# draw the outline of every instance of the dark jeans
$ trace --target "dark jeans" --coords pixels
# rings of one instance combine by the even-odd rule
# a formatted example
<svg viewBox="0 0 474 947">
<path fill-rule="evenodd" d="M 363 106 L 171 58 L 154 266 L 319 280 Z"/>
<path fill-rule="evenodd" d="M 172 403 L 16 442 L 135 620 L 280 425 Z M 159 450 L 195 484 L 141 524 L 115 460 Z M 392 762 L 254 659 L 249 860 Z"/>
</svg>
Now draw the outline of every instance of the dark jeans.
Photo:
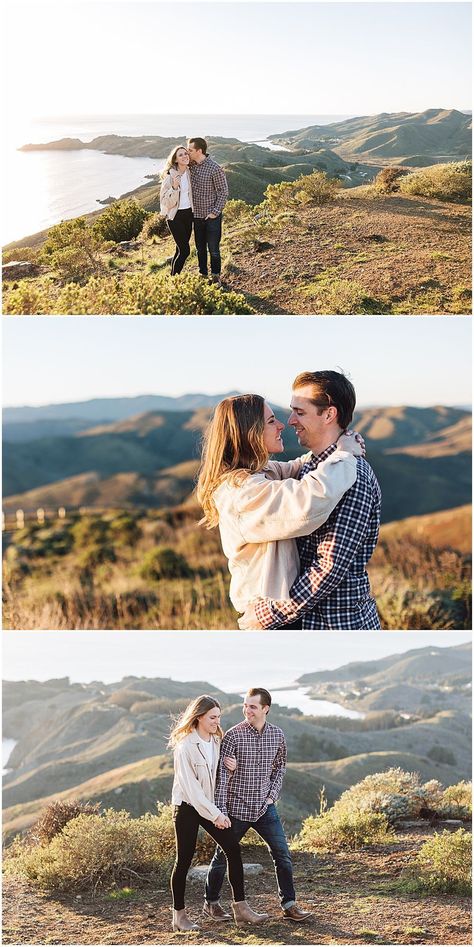
<svg viewBox="0 0 474 947">
<path fill-rule="evenodd" d="M 194 218 L 194 233 L 199 265 L 199 271 L 203 276 L 208 276 L 208 266 L 207 253 L 209 249 L 212 275 L 220 275 L 221 270 L 220 243 L 222 232 L 222 213 L 213 219 Z"/>
<path fill-rule="evenodd" d="M 171 264 L 171 271 L 172 275 L 179 274 L 182 270 L 186 261 L 190 254 L 190 241 L 192 230 L 193 217 L 192 208 L 187 209 L 178 210 L 175 216 L 172 220 L 168 219 L 167 222 L 168 227 L 177 245 Z"/>
<path fill-rule="evenodd" d="M 171 887 L 173 898 L 173 906 L 175 910 L 181 910 L 185 907 L 184 898 L 187 874 L 194 856 L 199 826 L 202 826 L 205 830 L 221 847 L 224 866 L 222 878 L 228 865 L 229 880 L 232 888 L 234 901 L 245 901 L 243 867 L 239 842 L 231 829 L 217 829 L 212 822 L 201 817 L 195 808 L 184 802 L 175 808 L 174 820 L 177 854 L 171 878 Z"/>
<path fill-rule="evenodd" d="M 251 826 L 267 844 L 274 863 L 278 886 L 278 891 L 282 907 L 287 908 L 293 905 L 296 900 L 293 878 L 292 862 L 283 828 L 276 807 L 272 803 L 261 818 L 254 822 L 244 821 L 231 817 L 232 825 L 232 831 L 239 842 Z M 225 873 L 225 856 L 221 847 L 217 847 L 210 865 L 206 882 L 205 897 L 208 902 L 218 902 Z"/>
</svg>

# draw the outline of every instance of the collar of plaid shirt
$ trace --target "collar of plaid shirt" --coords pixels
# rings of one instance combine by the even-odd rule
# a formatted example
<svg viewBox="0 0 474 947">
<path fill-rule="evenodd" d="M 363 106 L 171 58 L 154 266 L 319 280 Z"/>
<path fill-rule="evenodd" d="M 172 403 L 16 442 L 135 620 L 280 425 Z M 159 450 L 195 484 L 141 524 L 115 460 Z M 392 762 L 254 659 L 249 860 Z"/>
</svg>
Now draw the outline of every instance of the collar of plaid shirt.
<svg viewBox="0 0 474 947">
<path fill-rule="evenodd" d="M 315 469 L 319 464 L 330 456 L 337 448 L 337 442 L 334 442 L 328 447 L 317 455 L 312 452 L 310 460 L 302 466 L 299 476 L 301 480 L 302 475 L 301 470 L 306 472 L 310 469 Z"/>
</svg>

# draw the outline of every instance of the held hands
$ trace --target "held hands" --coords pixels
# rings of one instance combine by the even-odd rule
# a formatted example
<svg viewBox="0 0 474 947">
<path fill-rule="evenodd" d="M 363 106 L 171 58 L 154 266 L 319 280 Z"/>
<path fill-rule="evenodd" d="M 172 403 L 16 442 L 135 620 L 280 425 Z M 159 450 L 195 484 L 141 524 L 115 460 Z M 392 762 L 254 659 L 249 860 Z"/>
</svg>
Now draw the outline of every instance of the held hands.
<svg viewBox="0 0 474 947">
<path fill-rule="evenodd" d="M 219 829 L 226 829 L 231 827 L 231 822 L 229 818 L 221 813 L 214 822 L 215 827 Z"/>
<path fill-rule="evenodd" d="M 224 765 L 230 774 L 236 771 L 237 765 L 237 761 L 235 757 L 227 756 L 223 758 Z"/>
<path fill-rule="evenodd" d="M 217 215 L 212 213 L 211 213 L 207 215 L 205 219 L 216 219 Z"/>
<path fill-rule="evenodd" d="M 250 603 L 247 607 L 244 613 L 238 620 L 239 628 L 242 630 L 261 630 L 263 627 L 257 617 L 254 603 Z"/>
<path fill-rule="evenodd" d="M 365 441 L 359 433 L 351 430 L 347 430 L 341 434 L 337 442 L 337 446 L 341 449 L 349 452 L 356 456 L 360 456 L 365 457 L 366 453 Z"/>
</svg>

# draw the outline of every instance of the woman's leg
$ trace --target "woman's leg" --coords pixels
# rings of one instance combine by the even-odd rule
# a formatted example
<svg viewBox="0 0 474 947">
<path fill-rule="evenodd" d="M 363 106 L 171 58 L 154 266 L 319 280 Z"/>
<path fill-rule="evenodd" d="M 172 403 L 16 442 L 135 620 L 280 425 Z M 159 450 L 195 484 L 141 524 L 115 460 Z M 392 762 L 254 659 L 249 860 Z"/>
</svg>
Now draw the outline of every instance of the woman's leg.
<svg viewBox="0 0 474 947">
<path fill-rule="evenodd" d="M 181 272 L 190 253 L 190 248 L 189 244 L 192 228 L 192 214 L 191 210 L 177 211 L 174 220 L 167 220 L 168 227 L 173 236 L 176 243 L 176 249 L 172 260 L 171 269 L 172 275 L 176 275 Z"/>
<path fill-rule="evenodd" d="M 240 845 L 238 840 L 231 828 L 227 829 L 218 829 L 208 820 L 200 818 L 200 824 L 205 830 L 218 844 L 226 856 L 229 882 L 232 888 L 234 902 L 245 901 L 244 881 L 243 868 Z"/>
<path fill-rule="evenodd" d="M 176 807 L 176 814 L 174 819 L 176 843 L 176 858 L 171 878 L 171 887 L 173 898 L 173 906 L 175 910 L 182 910 L 185 906 L 184 898 L 187 874 L 195 851 L 199 824 L 199 816 L 195 809 L 186 803 Z"/>
</svg>

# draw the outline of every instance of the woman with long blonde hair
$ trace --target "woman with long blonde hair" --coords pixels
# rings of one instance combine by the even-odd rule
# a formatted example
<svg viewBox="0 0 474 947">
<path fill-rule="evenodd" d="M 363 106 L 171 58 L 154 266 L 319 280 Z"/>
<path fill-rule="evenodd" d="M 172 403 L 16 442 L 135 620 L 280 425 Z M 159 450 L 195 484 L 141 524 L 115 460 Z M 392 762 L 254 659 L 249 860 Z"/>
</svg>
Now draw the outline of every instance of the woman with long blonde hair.
<svg viewBox="0 0 474 947">
<path fill-rule="evenodd" d="M 176 275 L 181 272 L 190 253 L 190 241 L 193 223 L 193 204 L 191 180 L 189 169 L 190 158 L 187 149 L 183 146 L 177 146 L 171 152 L 162 173 L 162 181 L 160 193 L 160 206 L 161 212 L 166 218 L 168 228 L 176 243 L 176 249 L 171 262 L 171 275 Z"/>
<path fill-rule="evenodd" d="M 232 910 L 236 921 L 253 924 L 265 920 L 269 915 L 255 913 L 245 901 L 243 868 L 240 846 L 232 831 L 230 819 L 220 811 L 214 802 L 216 778 L 223 732 L 220 726 L 221 709 L 218 701 L 208 695 L 201 695 L 190 702 L 170 733 L 169 745 L 174 751 L 174 780 L 172 792 L 176 843 L 176 858 L 171 878 L 171 885 L 173 900 L 173 931 L 199 930 L 198 925 L 191 921 L 185 910 L 185 890 L 187 876 L 195 851 L 199 825 L 217 842 L 226 855 L 228 868 L 228 875 L 233 894 Z M 203 911 L 214 920 L 225 920 L 230 918 L 218 904 L 210 904 L 206 902 Z M 235 769 L 235 760 L 230 758 L 225 761 L 229 769 Z"/>
<path fill-rule="evenodd" d="M 295 538 L 310 534 L 324 523 L 344 494 L 356 481 L 356 457 L 364 453 L 356 434 L 340 434 L 337 449 L 301 479 L 297 479 L 307 455 L 285 463 L 270 460 L 270 454 L 283 452 L 282 431 L 285 425 L 276 418 L 272 409 L 259 394 L 245 394 L 226 398 L 218 404 L 204 437 L 202 459 L 197 488 L 197 497 L 204 514 L 200 522 L 209 529 L 219 525 L 223 550 L 227 557 L 231 575 L 230 598 L 237 612 L 244 612 L 252 601 L 263 596 L 278 600 L 289 598 L 291 586 L 299 574 L 299 559 Z"/>
</svg>

